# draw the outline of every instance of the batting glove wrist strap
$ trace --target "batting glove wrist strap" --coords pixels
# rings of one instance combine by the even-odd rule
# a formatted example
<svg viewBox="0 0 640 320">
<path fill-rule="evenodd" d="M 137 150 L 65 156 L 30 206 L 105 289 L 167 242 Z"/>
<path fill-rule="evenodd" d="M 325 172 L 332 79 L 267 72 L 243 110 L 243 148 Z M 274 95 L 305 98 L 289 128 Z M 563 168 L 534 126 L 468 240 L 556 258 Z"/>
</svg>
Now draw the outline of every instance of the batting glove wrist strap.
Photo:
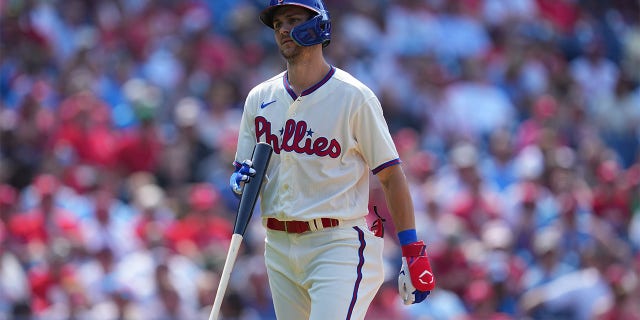
<svg viewBox="0 0 640 320">
<path fill-rule="evenodd" d="M 424 300 L 435 287 L 435 280 L 426 252 L 426 247 L 423 241 L 418 241 L 402 246 L 402 267 L 400 272 L 398 281 L 399 287 L 399 292 L 405 304 L 409 304 L 418 303 Z"/>
<path fill-rule="evenodd" d="M 426 246 L 422 240 L 421 241 L 417 241 L 406 245 L 401 246 L 402 252 L 402 256 L 405 257 L 412 257 L 410 258 L 424 256 L 426 253 Z"/>
</svg>

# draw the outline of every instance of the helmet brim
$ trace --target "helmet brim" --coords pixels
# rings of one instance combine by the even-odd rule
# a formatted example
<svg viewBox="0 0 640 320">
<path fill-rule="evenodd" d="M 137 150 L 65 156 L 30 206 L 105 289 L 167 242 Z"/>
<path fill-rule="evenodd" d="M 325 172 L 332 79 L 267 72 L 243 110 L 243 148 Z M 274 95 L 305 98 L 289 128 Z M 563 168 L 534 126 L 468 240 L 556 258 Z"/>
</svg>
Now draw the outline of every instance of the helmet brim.
<svg viewBox="0 0 640 320">
<path fill-rule="evenodd" d="M 273 17 L 276 10 L 286 6 L 296 6 L 304 8 L 313 12 L 317 14 L 321 13 L 315 8 L 303 4 L 295 3 L 290 3 L 284 2 L 277 5 L 270 6 L 261 11 L 259 17 L 263 24 L 273 29 Z"/>
</svg>

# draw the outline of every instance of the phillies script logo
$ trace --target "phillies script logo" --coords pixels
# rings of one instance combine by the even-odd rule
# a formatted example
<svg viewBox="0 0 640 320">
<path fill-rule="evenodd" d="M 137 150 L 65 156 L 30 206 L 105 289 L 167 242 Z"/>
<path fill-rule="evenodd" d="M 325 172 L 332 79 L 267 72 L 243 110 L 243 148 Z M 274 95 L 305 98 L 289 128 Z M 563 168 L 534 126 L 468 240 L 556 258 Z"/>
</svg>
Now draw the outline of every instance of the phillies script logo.
<svg viewBox="0 0 640 320">
<path fill-rule="evenodd" d="M 288 119 L 283 128 L 279 130 L 282 137 L 281 143 L 277 135 L 272 133 L 271 123 L 261 116 L 257 116 L 255 120 L 256 137 L 258 141 L 264 136 L 267 143 L 273 147 L 275 153 L 279 154 L 281 150 L 288 152 L 305 153 L 309 155 L 328 156 L 332 158 L 337 158 L 341 152 L 341 147 L 338 141 L 334 139 L 329 141 L 327 137 L 321 137 L 313 138 L 313 131 L 307 125 L 305 121 L 296 121 L 292 119 Z"/>
</svg>

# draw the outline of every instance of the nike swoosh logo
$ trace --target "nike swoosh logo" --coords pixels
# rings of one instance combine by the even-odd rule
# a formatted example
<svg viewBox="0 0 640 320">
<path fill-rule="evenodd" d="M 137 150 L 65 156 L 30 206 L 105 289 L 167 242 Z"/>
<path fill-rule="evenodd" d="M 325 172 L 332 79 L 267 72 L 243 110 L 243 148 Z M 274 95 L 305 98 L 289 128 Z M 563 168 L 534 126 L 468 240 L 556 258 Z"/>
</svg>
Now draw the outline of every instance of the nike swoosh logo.
<svg viewBox="0 0 640 320">
<path fill-rule="evenodd" d="M 260 108 L 263 109 L 272 104 L 276 102 L 276 100 L 273 100 L 273 101 L 265 103 L 266 102 L 262 102 Z"/>
</svg>

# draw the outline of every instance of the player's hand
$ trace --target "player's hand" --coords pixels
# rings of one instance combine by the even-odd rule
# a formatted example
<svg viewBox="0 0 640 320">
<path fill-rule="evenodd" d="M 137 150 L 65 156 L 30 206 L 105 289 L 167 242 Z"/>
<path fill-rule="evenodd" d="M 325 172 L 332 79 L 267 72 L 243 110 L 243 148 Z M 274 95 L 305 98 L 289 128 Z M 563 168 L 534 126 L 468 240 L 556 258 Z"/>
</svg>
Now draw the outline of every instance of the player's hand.
<svg viewBox="0 0 640 320">
<path fill-rule="evenodd" d="M 239 196 L 242 194 L 242 187 L 240 186 L 240 182 L 249 182 L 251 177 L 255 176 L 256 170 L 252 166 L 252 160 L 245 160 L 241 163 L 236 163 L 236 169 L 233 173 L 230 178 L 230 186 L 234 193 Z"/>
<path fill-rule="evenodd" d="M 409 305 L 423 301 L 435 287 L 435 280 L 426 252 L 426 247 L 423 241 L 418 241 L 402 246 L 402 265 L 398 279 L 399 293 L 405 305 Z"/>
</svg>

